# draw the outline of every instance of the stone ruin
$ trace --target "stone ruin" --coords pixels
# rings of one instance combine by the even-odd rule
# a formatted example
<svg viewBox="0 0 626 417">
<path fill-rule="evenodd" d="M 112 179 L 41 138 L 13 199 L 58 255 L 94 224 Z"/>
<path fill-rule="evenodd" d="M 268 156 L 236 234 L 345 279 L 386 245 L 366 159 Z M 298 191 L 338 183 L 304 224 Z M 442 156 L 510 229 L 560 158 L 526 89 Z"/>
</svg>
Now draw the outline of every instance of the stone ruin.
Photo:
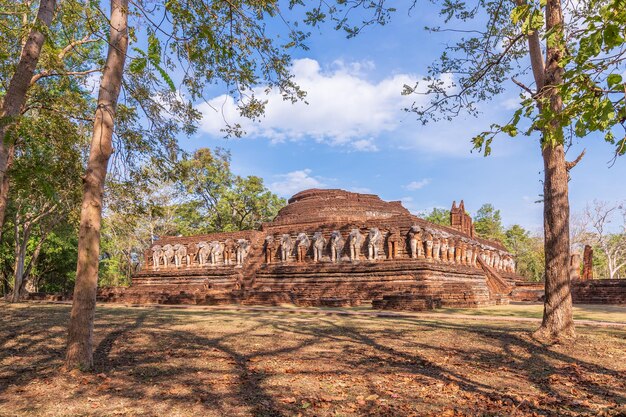
<svg viewBox="0 0 626 417">
<path fill-rule="evenodd" d="M 99 290 L 99 300 L 136 303 L 195 304 L 226 304 L 230 303 L 271 305 L 290 303 L 302 306 L 348 306 L 371 301 L 374 307 L 381 308 L 418 310 L 440 306 L 471 307 L 507 303 L 515 282 L 521 280 L 515 273 L 515 259 L 500 243 L 479 238 L 474 235 L 473 226 L 462 201 L 458 208 L 454 202 L 451 213 L 451 227 L 433 224 L 413 215 L 398 202 L 385 202 L 375 195 L 354 193 L 341 190 L 309 189 L 294 195 L 273 221 L 262 225 L 259 230 L 222 233 L 184 237 L 162 237 L 145 252 L 143 268 L 133 276 L 131 288 L 104 288 Z"/>
</svg>

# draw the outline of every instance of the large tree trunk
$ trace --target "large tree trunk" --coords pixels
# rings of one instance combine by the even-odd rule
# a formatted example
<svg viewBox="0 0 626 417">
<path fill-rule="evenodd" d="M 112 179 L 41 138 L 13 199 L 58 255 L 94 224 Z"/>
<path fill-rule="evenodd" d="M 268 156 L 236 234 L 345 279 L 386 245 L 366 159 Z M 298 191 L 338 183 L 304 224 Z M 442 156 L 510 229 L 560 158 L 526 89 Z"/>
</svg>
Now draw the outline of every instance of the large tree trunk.
<svg viewBox="0 0 626 417">
<path fill-rule="evenodd" d="M 7 134 L 14 118 L 19 116 L 26 99 L 26 94 L 28 89 L 40 56 L 45 37 L 41 30 L 42 25 L 49 28 L 53 18 L 56 0 L 41 0 L 36 19 L 21 52 L 20 58 L 10 82 L 0 110 L 0 237 L 4 222 L 9 183 L 5 178 L 12 162 L 13 145 L 7 141 Z"/>
<path fill-rule="evenodd" d="M 66 366 L 70 368 L 91 369 L 93 365 L 93 331 L 99 262 L 102 203 L 106 173 L 109 159 L 113 151 L 112 139 L 117 101 L 121 87 L 124 66 L 128 44 L 128 0 L 111 0 L 110 36 L 108 54 L 101 81 L 88 163 L 84 179 L 83 199 L 81 209 L 79 234 L 77 271 L 69 329 L 66 359 Z"/>
<path fill-rule="evenodd" d="M 12 299 L 13 302 L 18 302 L 22 293 L 26 253 L 28 241 L 30 234 L 29 230 L 30 226 L 25 225 L 21 243 L 16 241 L 14 276 L 14 287 Z M 17 233 L 15 237 L 19 241 Z"/>
<path fill-rule="evenodd" d="M 552 115 L 553 121 L 543 130 L 542 151 L 544 163 L 544 202 L 545 296 L 543 323 L 535 335 L 551 339 L 575 336 L 572 312 L 572 301 L 570 289 L 569 263 L 570 257 L 568 178 L 563 142 L 563 129 L 556 117 L 563 109 L 562 99 L 555 87 L 563 82 L 563 59 L 565 51 L 562 8 L 560 0 L 548 0 L 546 6 L 546 32 L 551 33 L 546 52 L 545 84 L 541 95 L 547 100 L 543 104 L 543 111 Z"/>
</svg>

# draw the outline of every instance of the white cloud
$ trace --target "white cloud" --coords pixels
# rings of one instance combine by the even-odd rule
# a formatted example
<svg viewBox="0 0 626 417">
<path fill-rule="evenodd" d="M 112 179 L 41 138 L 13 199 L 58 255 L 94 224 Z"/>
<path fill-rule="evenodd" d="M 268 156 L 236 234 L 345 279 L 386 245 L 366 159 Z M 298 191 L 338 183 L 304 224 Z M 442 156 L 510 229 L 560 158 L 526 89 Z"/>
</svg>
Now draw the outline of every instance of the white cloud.
<svg viewBox="0 0 626 417">
<path fill-rule="evenodd" d="M 328 67 L 322 67 L 316 60 L 305 58 L 294 61 L 292 71 L 295 82 L 307 92 L 306 103 L 285 101 L 278 91 L 272 89 L 267 95 L 264 88 L 257 88 L 253 92 L 258 99 L 267 100 L 265 115 L 259 121 L 254 122 L 240 116 L 236 101 L 228 95 L 220 95 L 196 107 L 203 115 L 200 130 L 215 137 L 222 137 L 226 122 L 232 125 L 239 124 L 249 138 L 262 138 L 274 143 L 293 141 L 310 140 L 348 150 L 363 152 L 376 152 L 381 148 L 383 137 L 387 146 L 426 154 L 468 157 L 472 148 L 471 138 L 489 125 L 481 118 L 461 117 L 452 122 L 429 123 L 423 127 L 412 114 L 403 109 L 425 104 L 427 99 L 424 95 L 402 96 L 401 91 L 404 85 L 413 85 L 422 78 L 417 74 L 403 73 L 393 74 L 379 81 L 371 81 L 366 75 L 375 67 L 372 62 L 353 62 L 335 61 Z M 444 74 L 440 77 L 453 93 L 456 88 L 452 75 Z"/>
<path fill-rule="evenodd" d="M 265 116 L 256 123 L 240 117 L 236 104 L 232 97 L 225 95 L 219 96 L 197 106 L 204 116 L 200 130 L 215 136 L 223 136 L 222 130 L 227 120 L 229 124 L 239 123 L 250 137 L 264 137 L 273 142 L 295 141 L 308 138 L 335 146 L 343 146 L 360 151 L 378 151 L 374 138 L 384 133 L 396 130 L 403 116 L 402 109 L 411 105 L 417 97 L 400 95 L 403 84 L 412 84 L 420 77 L 410 74 L 395 74 L 377 82 L 368 81 L 362 73 L 373 68 L 373 62 L 347 63 L 336 61 L 330 69 L 322 69 L 319 63 L 312 59 L 300 59 L 294 61 L 292 70 L 295 82 L 307 92 L 306 103 L 300 102 L 294 104 L 284 100 L 278 91 L 273 90 L 266 96 L 262 87 L 254 91 L 255 95 L 267 101 Z"/>
<path fill-rule="evenodd" d="M 289 197 L 303 190 L 311 188 L 319 188 L 325 186 L 325 185 L 320 178 L 311 175 L 312 171 L 308 169 L 307 169 L 293 171 L 286 174 L 275 175 L 279 180 L 269 184 L 269 187 L 272 192 L 284 197 Z"/>
<path fill-rule="evenodd" d="M 362 140 L 357 140 L 352 143 L 352 147 L 353 146 L 355 150 L 360 151 L 370 152 L 374 152 L 378 151 L 378 148 L 374 142 L 373 139 L 360 139 Z"/>
<path fill-rule="evenodd" d="M 432 179 L 426 178 L 419 181 L 413 181 L 403 187 L 409 191 L 413 191 L 421 189 L 427 185 L 430 184 L 431 180 Z"/>
</svg>

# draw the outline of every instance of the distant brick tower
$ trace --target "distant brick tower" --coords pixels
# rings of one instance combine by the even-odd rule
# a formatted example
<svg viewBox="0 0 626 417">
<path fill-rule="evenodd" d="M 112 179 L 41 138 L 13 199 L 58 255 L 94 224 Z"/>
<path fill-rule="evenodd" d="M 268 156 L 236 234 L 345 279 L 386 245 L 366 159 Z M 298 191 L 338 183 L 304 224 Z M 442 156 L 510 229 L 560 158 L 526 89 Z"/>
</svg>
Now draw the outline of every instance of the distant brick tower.
<svg viewBox="0 0 626 417">
<path fill-rule="evenodd" d="M 456 205 L 456 201 L 453 201 L 452 207 L 450 211 L 450 222 L 452 227 L 470 236 L 470 237 L 474 237 L 474 229 L 472 220 L 470 216 L 465 212 L 464 202 L 462 199 L 458 207 Z"/>
</svg>

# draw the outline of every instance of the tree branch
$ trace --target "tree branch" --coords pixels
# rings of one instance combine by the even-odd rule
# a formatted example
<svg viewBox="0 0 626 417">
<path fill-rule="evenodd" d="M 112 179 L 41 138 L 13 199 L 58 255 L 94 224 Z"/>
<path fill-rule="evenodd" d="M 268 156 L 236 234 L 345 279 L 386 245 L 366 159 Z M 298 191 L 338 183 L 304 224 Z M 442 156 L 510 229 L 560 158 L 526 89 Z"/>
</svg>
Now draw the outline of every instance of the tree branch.
<svg viewBox="0 0 626 417">
<path fill-rule="evenodd" d="M 586 150 L 587 149 L 583 149 L 583 150 L 576 159 L 570 162 L 566 162 L 566 168 L 568 172 L 578 164 L 585 154 Z"/>
</svg>

